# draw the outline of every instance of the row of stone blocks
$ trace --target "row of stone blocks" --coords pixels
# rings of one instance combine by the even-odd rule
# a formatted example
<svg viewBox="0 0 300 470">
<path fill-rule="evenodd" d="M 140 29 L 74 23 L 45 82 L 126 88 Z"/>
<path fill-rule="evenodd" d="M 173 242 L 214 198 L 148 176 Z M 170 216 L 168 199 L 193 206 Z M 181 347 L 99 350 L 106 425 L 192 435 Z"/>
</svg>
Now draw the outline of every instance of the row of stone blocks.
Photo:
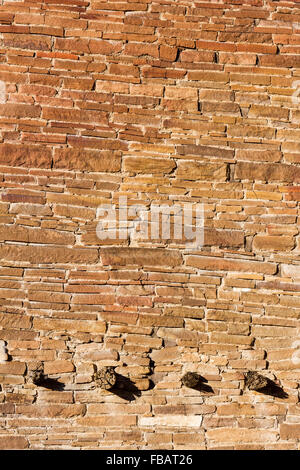
<svg viewBox="0 0 300 470">
<path fill-rule="evenodd" d="M 106 366 L 96 370 L 93 376 L 93 380 L 97 387 L 107 390 L 112 389 L 117 383 L 117 375 L 115 371 L 115 366 Z M 264 388 L 268 385 L 268 379 L 254 371 L 248 371 L 245 375 L 245 385 L 250 390 L 260 390 Z M 36 385 L 42 385 L 48 378 L 48 376 L 44 374 L 44 367 L 42 363 L 39 363 L 35 369 L 28 371 L 28 377 L 29 381 Z M 207 380 L 200 375 L 194 372 L 187 372 L 181 379 L 182 384 L 190 388 L 197 388 Z"/>
</svg>

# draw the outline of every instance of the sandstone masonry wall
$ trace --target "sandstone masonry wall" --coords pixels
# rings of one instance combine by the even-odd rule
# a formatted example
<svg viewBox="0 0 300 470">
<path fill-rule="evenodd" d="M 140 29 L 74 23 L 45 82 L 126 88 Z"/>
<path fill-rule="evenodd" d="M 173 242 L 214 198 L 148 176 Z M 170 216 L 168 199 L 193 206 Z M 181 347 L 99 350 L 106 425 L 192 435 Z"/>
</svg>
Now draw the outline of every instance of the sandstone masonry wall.
<svg viewBox="0 0 300 470">
<path fill-rule="evenodd" d="M 244 0 L 152 0 L 115 1 L 50 0 L 0 1 L 0 182 L 0 339 L 5 359 L 0 364 L 0 449 L 299 449 L 300 437 L 299 381 L 300 377 L 300 238 L 299 234 L 300 162 L 300 1 Z M 131 245 L 129 240 L 101 242 L 96 235 L 96 211 L 99 204 L 117 202 L 120 194 L 143 204 L 187 202 L 205 203 L 205 233 L 203 249 L 189 252 L 174 240 Z M 123 386 L 114 392 L 96 389 L 92 378 L 95 366 L 112 365 L 123 379 Z M 244 372 L 254 370 L 273 381 L 273 388 L 264 393 L 245 388 Z M 28 382 L 28 373 L 41 361 L 50 380 L 47 387 Z M 206 381 L 201 389 L 184 387 L 180 379 L 186 371 L 198 372 Z"/>
</svg>

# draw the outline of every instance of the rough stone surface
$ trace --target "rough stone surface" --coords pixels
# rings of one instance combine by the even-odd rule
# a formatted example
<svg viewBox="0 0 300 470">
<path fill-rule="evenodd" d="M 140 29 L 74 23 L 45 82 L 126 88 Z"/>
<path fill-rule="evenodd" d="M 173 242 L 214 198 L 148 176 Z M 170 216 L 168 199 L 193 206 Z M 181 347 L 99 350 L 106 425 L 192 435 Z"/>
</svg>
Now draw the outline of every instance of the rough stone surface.
<svg viewBox="0 0 300 470">
<path fill-rule="evenodd" d="M 172 0 L 114 0 L 2 1 L 0 7 L 0 340 L 3 360 L 0 364 L 0 448 L 37 450 L 72 449 L 168 450 L 203 449 L 261 450 L 300 450 L 300 417 L 299 394 L 300 368 L 300 234 L 299 227 L 300 177 L 300 59 L 300 0 Z M 99 388 L 95 383 L 95 373 L 110 367 L 116 372 L 118 387 Z M 200 203 L 204 210 L 203 240 L 193 242 L 193 228 L 201 220 Z M 187 372 L 205 379 L 200 386 L 188 387 L 181 380 Z M 178 218 L 184 205 L 192 209 L 180 233 Z M 245 377 L 251 370 L 256 378 L 248 388 Z M 114 235 L 114 216 L 118 218 L 120 232 Z M 162 209 L 156 220 L 151 211 L 158 205 Z M 29 379 L 30 371 L 40 371 L 34 382 Z M 42 370 L 48 380 L 39 380 Z M 150 232 L 144 236 L 145 222 Z M 257 387 L 267 380 L 268 387 Z"/>
</svg>

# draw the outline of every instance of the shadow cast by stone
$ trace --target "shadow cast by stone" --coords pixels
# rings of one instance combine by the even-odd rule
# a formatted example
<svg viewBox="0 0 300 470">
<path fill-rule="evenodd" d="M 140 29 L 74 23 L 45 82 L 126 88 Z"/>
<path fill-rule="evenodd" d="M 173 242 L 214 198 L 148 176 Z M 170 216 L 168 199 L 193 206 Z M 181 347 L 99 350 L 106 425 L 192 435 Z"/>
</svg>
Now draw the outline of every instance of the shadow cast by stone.
<svg viewBox="0 0 300 470">
<path fill-rule="evenodd" d="M 48 378 L 50 377 L 46 377 L 39 382 L 39 386 L 55 391 L 61 391 L 64 389 L 65 385 L 57 380 L 58 379 Z"/>
<path fill-rule="evenodd" d="M 44 373 L 44 366 L 42 362 L 41 362 L 36 365 L 36 367 L 27 371 L 27 379 L 28 383 L 30 383 L 36 385 L 36 386 L 46 388 L 55 391 L 60 391 L 64 389 L 65 385 L 57 380 L 52 378 L 48 377 L 48 375 Z"/>
<path fill-rule="evenodd" d="M 269 379 L 267 379 L 267 386 L 263 387 L 256 391 L 262 394 L 272 396 L 278 398 L 285 399 L 289 397 L 289 395 L 279 386 L 273 381 Z"/>
<path fill-rule="evenodd" d="M 141 392 L 136 386 L 129 378 L 116 373 L 116 383 L 113 387 L 109 389 L 110 392 L 128 401 L 132 401 L 141 396 Z"/>
<path fill-rule="evenodd" d="M 284 399 L 284 398 L 288 398 L 288 394 L 277 384 L 272 380 L 262 375 L 255 371 L 248 371 L 245 375 L 245 386 L 250 390 L 255 391 L 262 394 L 271 396 Z"/>
<path fill-rule="evenodd" d="M 197 386 L 193 387 L 190 387 L 202 393 L 209 394 L 214 394 L 214 392 L 211 386 L 206 384 L 207 383 L 199 382 Z"/>
<path fill-rule="evenodd" d="M 198 391 L 202 393 L 214 394 L 214 392 L 211 386 L 207 385 L 207 381 L 208 382 L 206 378 L 196 373 L 192 372 L 187 372 L 182 378 L 181 380 L 183 385 L 184 385 L 189 388 L 191 388 Z"/>
</svg>

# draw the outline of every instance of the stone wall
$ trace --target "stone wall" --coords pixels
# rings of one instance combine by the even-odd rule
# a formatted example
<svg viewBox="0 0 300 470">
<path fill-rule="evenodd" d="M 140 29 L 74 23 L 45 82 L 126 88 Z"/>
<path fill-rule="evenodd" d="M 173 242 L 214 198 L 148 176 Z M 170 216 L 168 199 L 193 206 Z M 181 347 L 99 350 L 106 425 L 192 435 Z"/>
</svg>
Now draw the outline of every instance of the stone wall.
<svg viewBox="0 0 300 470">
<path fill-rule="evenodd" d="M 300 408 L 298 401 L 300 370 L 300 241 L 299 230 L 300 170 L 300 1 L 242 0 L 205 1 L 180 0 L 86 1 L 82 0 L 2 1 L 0 9 L 0 110 L 1 132 L 0 159 L 1 200 L 0 205 L 0 329 L 1 351 L 0 376 L 0 448 L 16 449 L 299 449 L 300 436 Z M 205 211 L 204 243 L 201 249 L 188 249 L 176 240 L 100 240 L 96 233 L 98 205 L 117 203 L 119 196 L 126 196 L 131 203 L 203 203 Z M 113 365 L 118 375 L 117 386 L 109 391 L 96 387 L 93 377 L 96 369 Z M 255 371 L 268 379 L 268 386 L 254 391 L 245 385 L 246 372 Z M 192 389 L 180 382 L 187 371 L 201 374 L 202 382 Z M 44 370 L 45 382 L 34 384 L 29 376 L 39 364 Z"/>
</svg>

